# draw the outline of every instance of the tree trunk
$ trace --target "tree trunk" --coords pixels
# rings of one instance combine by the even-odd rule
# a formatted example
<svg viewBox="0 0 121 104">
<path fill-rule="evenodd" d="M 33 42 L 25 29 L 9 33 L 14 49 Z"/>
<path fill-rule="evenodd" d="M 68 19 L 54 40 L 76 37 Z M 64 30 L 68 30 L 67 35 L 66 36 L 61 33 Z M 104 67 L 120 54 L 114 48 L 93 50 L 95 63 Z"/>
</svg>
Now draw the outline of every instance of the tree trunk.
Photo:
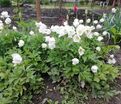
<svg viewBox="0 0 121 104">
<path fill-rule="evenodd" d="M 116 3 L 116 0 L 113 0 L 112 8 L 113 7 L 114 7 Z"/>
<path fill-rule="evenodd" d="M 41 13 L 40 4 L 40 0 L 36 0 L 36 15 L 38 23 L 40 20 L 41 22 Z"/>
</svg>

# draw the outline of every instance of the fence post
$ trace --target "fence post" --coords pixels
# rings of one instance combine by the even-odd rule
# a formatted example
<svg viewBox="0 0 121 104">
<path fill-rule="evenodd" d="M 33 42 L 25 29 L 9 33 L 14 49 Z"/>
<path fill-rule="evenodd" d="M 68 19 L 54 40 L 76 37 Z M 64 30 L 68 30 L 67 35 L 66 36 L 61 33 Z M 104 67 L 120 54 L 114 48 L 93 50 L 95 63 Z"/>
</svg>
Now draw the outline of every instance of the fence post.
<svg viewBox="0 0 121 104">
<path fill-rule="evenodd" d="M 41 13 L 40 4 L 40 0 L 36 0 L 36 5 L 35 3 L 36 7 L 35 5 L 36 9 L 36 15 L 38 23 L 40 20 L 41 22 Z"/>
</svg>

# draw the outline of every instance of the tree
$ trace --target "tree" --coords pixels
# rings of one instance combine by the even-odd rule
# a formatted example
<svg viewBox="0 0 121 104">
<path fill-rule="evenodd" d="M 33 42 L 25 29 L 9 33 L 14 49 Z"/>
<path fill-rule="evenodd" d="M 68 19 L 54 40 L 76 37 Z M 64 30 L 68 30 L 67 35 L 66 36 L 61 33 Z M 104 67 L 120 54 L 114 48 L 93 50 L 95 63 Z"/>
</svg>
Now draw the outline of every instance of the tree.
<svg viewBox="0 0 121 104">
<path fill-rule="evenodd" d="M 36 15 L 38 23 L 40 20 L 41 22 L 41 13 L 40 4 L 40 0 L 35 0 L 36 2 Z"/>
</svg>

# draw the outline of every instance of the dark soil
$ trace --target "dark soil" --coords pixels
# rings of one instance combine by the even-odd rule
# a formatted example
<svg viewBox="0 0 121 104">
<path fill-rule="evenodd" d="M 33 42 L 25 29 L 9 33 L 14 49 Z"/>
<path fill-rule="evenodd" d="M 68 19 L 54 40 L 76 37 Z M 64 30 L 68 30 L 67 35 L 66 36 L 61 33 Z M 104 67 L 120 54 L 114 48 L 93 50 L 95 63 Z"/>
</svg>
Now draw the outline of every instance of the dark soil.
<svg viewBox="0 0 121 104">
<path fill-rule="evenodd" d="M 73 12 L 73 10 L 71 10 L 63 9 L 61 10 L 57 8 L 55 9 L 43 9 L 41 10 L 41 14 L 42 22 L 49 26 L 52 25 L 62 25 L 62 24 L 66 19 L 68 13 L 69 16 L 69 23 L 72 23 L 73 19 L 74 21 L 75 16 Z M 29 5 L 28 4 L 24 4 L 23 7 L 21 7 L 23 18 L 25 20 L 36 19 L 36 17 L 35 8 L 33 8 Z M 98 14 L 93 13 L 90 11 L 89 10 L 87 15 L 85 15 L 85 10 L 79 9 L 78 12 L 78 18 L 81 19 L 89 18 L 96 19 L 99 17 Z M 0 13 L 3 11 L 8 11 L 11 17 L 12 15 L 12 18 L 15 14 L 15 7 L 0 7 Z"/>
<path fill-rule="evenodd" d="M 62 97 L 58 89 L 58 84 L 55 84 L 51 82 L 53 81 L 49 79 L 48 75 L 44 75 L 44 81 L 45 87 L 43 92 L 41 92 L 43 93 L 39 95 L 35 95 L 33 98 L 33 100 L 34 104 L 48 104 L 47 101 L 47 100 L 51 99 L 52 101 L 56 101 L 61 102 L 62 101 Z"/>
<path fill-rule="evenodd" d="M 121 94 L 120 94 L 116 96 L 111 99 L 110 100 L 108 104 L 121 104 Z M 115 83 L 115 86 L 117 90 L 121 91 L 121 78 L 118 78 Z M 121 59 L 121 56 L 120 57 Z"/>
<path fill-rule="evenodd" d="M 57 85 L 52 83 L 51 80 L 47 79 L 45 81 L 45 89 L 42 94 L 38 95 L 35 95 L 33 98 L 33 104 L 48 104 L 47 100 L 51 99 L 53 101 L 58 101 L 59 103 L 60 104 L 61 104 L 62 98 L 62 96 L 59 92 L 57 88 Z M 113 97 L 108 101 L 105 101 L 102 99 L 103 100 L 99 99 L 101 100 L 97 99 L 92 99 L 92 98 L 88 100 L 86 104 L 121 104 L 121 94 L 118 95 Z M 115 82 L 115 87 L 117 91 L 120 91 L 121 89 L 121 78 L 118 78 Z"/>
</svg>

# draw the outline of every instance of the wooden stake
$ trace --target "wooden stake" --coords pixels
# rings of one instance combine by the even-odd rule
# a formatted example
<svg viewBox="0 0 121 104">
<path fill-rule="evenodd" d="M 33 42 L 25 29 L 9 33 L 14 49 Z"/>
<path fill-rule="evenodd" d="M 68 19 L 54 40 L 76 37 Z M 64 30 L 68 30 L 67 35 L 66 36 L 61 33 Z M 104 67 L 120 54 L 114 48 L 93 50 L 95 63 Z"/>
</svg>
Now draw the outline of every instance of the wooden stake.
<svg viewBox="0 0 121 104">
<path fill-rule="evenodd" d="M 41 8 L 40 4 L 40 0 L 36 0 L 36 15 L 38 23 L 40 20 L 41 22 L 41 11 L 40 6 Z"/>
</svg>

